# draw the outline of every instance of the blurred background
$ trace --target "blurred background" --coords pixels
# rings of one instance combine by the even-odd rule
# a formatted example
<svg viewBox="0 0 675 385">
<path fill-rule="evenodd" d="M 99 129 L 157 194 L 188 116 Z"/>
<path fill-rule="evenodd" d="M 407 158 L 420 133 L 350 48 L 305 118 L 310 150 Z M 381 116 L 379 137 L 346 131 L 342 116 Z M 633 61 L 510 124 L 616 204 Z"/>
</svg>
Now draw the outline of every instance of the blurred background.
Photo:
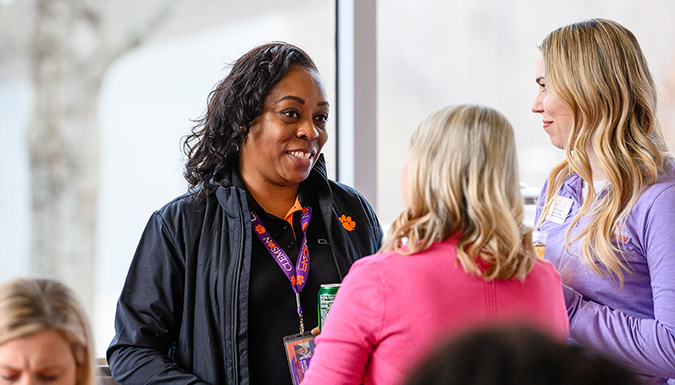
<svg viewBox="0 0 675 385">
<path fill-rule="evenodd" d="M 76 289 L 89 309 L 95 333 L 97 355 L 101 357 L 114 334 L 113 321 L 115 305 L 141 233 L 152 212 L 185 191 L 181 141 L 205 110 L 207 97 L 215 83 L 227 74 L 229 63 L 256 45 L 278 39 L 301 46 L 313 57 L 323 75 L 332 107 L 331 116 L 336 117 L 336 16 L 337 0 L 251 0 L 247 1 L 185 0 L 0 0 L 0 282 L 17 275 L 54 275 Z M 428 113 L 447 104 L 472 102 L 490 105 L 505 113 L 516 129 L 521 181 L 532 191 L 538 191 L 552 166 L 564 156 L 550 144 L 541 127 L 540 117 L 529 110 L 537 90 L 534 78 L 538 44 L 550 30 L 581 19 L 599 17 L 614 19 L 633 31 L 641 43 L 660 90 L 660 115 L 670 149 L 675 145 L 675 24 L 675 2 L 668 0 L 570 0 L 565 2 L 544 0 L 480 1 L 389 0 L 376 2 L 375 12 L 359 22 L 376 25 L 376 110 L 370 112 L 376 116 L 376 139 L 374 165 L 357 165 L 376 169 L 375 195 L 370 197 L 385 228 L 404 207 L 398 185 L 410 134 Z M 328 143 L 324 149 L 332 178 L 336 177 L 336 119 L 331 119 Z"/>
</svg>

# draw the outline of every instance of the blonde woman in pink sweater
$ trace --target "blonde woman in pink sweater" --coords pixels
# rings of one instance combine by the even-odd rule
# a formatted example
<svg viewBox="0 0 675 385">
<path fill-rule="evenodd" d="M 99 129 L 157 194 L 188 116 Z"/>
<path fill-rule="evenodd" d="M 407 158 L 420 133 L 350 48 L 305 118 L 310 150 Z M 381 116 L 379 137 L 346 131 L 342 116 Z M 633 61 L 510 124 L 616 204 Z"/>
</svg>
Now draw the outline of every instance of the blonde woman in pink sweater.
<svg viewBox="0 0 675 385">
<path fill-rule="evenodd" d="M 491 108 L 474 105 L 447 106 L 433 113 L 422 122 L 412 137 L 409 161 L 402 175 L 402 190 L 407 207 L 392 225 L 385 243 L 379 253 L 357 261 L 344 280 L 321 333 L 316 340 L 316 349 L 303 385 L 330 384 L 402 384 L 408 373 L 441 338 L 487 325 L 521 323 L 533 326 L 561 341 L 566 341 L 568 334 L 568 320 L 559 276 L 551 264 L 536 257 L 531 244 L 531 231 L 522 227 L 523 199 L 520 193 L 513 128 L 503 115 Z"/>
</svg>

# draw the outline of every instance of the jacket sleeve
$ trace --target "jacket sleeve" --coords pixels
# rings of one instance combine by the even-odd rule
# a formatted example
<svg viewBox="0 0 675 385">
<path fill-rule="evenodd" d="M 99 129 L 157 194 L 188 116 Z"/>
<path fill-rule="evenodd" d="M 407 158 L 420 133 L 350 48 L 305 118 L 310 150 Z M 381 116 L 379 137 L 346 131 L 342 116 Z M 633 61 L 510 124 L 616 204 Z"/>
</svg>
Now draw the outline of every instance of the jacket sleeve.
<svg viewBox="0 0 675 385">
<path fill-rule="evenodd" d="M 184 265 L 178 251 L 173 236 L 163 224 L 161 215 L 157 211 L 150 219 L 145 229 L 133 259 L 116 309 L 115 324 L 116 334 L 107 351 L 107 357 L 113 378 L 121 384 L 199 384 L 204 383 L 199 378 L 180 367 L 172 360 L 170 353 L 177 339 L 182 313 L 184 286 Z"/>
<path fill-rule="evenodd" d="M 639 373 L 664 378 L 675 378 L 675 305 L 675 240 L 672 230 L 675 219 L 675 186 L 671 186 L 654 199 L 643 229 L 645 249 L 651 282 L 654 308 L 654 319 L 640 319 L 583 298 L 581 294 L 566 286 L 564 292 L 570 319 L 570 329 L 572 337 L 579 342 L 593 347 L 597 350 L 608 354 L 620 362 Z"/>
</svg>

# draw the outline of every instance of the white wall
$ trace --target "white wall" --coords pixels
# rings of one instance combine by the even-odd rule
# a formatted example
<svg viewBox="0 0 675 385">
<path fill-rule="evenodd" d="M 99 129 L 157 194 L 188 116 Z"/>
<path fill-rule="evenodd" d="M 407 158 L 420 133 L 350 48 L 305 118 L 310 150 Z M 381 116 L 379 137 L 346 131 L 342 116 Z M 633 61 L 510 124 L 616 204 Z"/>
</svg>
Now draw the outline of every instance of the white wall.
<svg viewBox="0 0 675 385">
<path fill-rule="evenodd" d="M 641 43 L 658 85 L 662 88 L 661 100 L 664 128 L 670 139 L 670 149 L 675 148 L 675 25 L 671 19 L 675 12 L 675 2 L 668 0 L 641 1 L 629 0 L 579 0 L 559 1 L 543 0 L 481 1 L 390 0 L 378 2 L 378 165 L 378 213 L 383 222 L 390 223 L 403 208 L 399 190 L 399 175 L 407 153 L 409 137 L 422 119 L 434 110 L 448 104 L 467 103 L 487 104 L 503 112 L 515 127 L 521 180 L 534 188 L 541 186 L 552 166 L 564 157 L 563 151 L 554 149 L 542 128 L 541 117 L 529 111 L 538 88 L 534 80 L 535 63 L 538 53 L 537 46 L 548 32 L 563 25 L 591 17 L 602 17 L 616 20 L 632 30 Z"/>
</svg>

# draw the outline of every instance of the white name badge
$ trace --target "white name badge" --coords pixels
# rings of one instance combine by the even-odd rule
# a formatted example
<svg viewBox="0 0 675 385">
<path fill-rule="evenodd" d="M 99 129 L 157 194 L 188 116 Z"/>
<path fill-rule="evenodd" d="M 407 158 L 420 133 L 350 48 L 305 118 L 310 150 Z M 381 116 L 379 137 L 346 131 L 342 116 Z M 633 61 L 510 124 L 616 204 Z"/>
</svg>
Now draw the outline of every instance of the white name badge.
<svg viewBox="0 0 675 385">
<path fill-rule="evenodd" d="M 561 196 L 557 196 L 554 205 L 553 209 L 547 213 L 546 220 L 559 224 L 562 224 L 567 218 L 570 212 L 573 203 L 572 199 L 563 197 Z"/>
</svg>

